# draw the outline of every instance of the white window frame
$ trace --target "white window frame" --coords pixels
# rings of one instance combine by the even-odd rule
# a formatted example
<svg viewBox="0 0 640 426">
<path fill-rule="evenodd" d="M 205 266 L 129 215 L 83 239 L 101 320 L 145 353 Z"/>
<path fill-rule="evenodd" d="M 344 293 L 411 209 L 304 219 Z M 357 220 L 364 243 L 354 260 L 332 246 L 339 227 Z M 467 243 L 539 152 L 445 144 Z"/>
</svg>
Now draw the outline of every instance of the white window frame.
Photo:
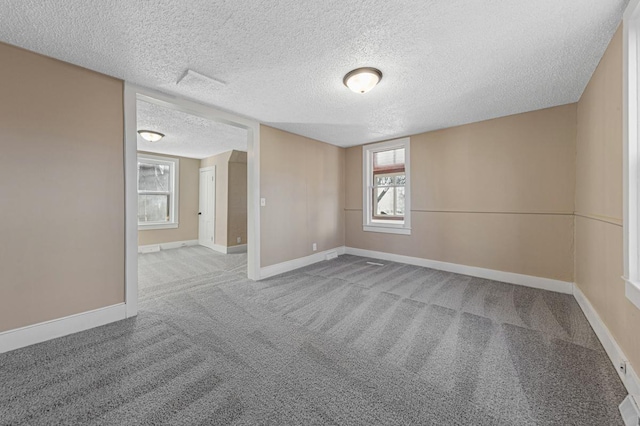
<svg viewBox="0 0 640 426">
<path fill-rule="evenodd" d="M 160 156 L 145 154 L 138 154 L 137 159 L 138 164 L 141 160 L 147 163 L 162 165 L 168 165 L 170 168 L 171 177 L 170 188 L 170 203 L 169 207 L 170 219 L 168 222 L 138 222 L 138 229 L 141 230 L 167 229 L 178 228 L 179 226 L 179 159 L 175 158 Z"/>
<path fill-rule="evenodd" d="M 383 187 L 394 188 L 393 205 L 393 210 L 394 214 L 388 216 L 388 220 L 400 220 L 396 218 L 400 217 L 404 218 L 404 214 L 402 215 L 397 215 L 397 202 L 398 198 L 396 192 L 398 188 L 405 188 L 404 184 L 400 185 L 393 183 L 389 185 L 378 186 L 378 188 Z M 380 177 L 389 177 L 395 180 L 396 177 L 403 175 L 406 177 L 405 171 L 401 172 L 381 173 L 374 175 Z M 376 212 L 379 204 L 377 197 L 372 196 L 372 200 L 374 205 L 373 212 Z M 385 219 L 386 216 L 375 216 L 374 214 L 374 219 Z"/>
<path fill-rule="evenodd" d="M 639 86 L 640 58 L 640 0 L 632 0 L 625 11 L 623 19 L 624 44 L 623 53 L 623 117 L 624 123 L 623 134 L 624 138 L 623 155 L 623 200 L 624 275 L 626 296 L 636 307 L 640 308 L 640 210 L 639 206 L 640 194 L 640 173 L 639 169 L 640 159 L 640 121 L 638 115 L 640 111 L 640 90 Z"/>
<path fill-rule="evenodd" d="M 363 146 L 363 231 L 387 233 L 406 235 L 411 235 L 411 197 L 410 158 L 410 138 L 408 137 Z M 404 148 L 405 152 L 405 168 L 406 182 L 404 186 L 405 190 L 405 212 L 403 220 L 391 219 L 387 220 L 374 218 L 373 211 L 373 154 L 377 152 L 389 150 L 395 148 Z"/>
</svg>

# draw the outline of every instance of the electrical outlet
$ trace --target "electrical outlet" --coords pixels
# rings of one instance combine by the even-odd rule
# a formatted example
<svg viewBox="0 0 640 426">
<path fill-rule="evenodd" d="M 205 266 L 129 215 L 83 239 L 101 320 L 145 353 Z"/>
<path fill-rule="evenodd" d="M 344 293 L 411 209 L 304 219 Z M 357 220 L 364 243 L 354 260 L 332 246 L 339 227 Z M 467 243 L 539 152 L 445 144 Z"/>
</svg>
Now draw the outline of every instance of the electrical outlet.
<svg viewBox="0 0 640 426">
<path fill-rule="evenodd" d="M 621 374 L 626 375 L 627 367 L 627 361 L 623 360 L 621 360 L 618 367 Z"/>
<path fill-rule="evenodd" d="M 242 240 L 241 237 L 237 237 L 237 243 L 241 243 Z"/>
<path fill-rule="evenodd" d="M 313 251 L 317 251 L 317 244 L 315 243 L 312 244 L 312 249 Z"/>
</svg>

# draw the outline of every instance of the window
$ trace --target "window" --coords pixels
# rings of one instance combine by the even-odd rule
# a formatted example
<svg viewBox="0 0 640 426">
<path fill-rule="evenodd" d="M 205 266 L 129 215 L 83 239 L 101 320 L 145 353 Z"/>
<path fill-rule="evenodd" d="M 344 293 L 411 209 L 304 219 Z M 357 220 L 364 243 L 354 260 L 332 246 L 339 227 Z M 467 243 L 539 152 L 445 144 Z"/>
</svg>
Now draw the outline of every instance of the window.
<svg viewBox="0 0 640 426">
<path fill-rule="evenodd" d="M 363 148 L 363 229 L 367 231 L 403 234 L 410 235 L 410 189 L 409 158 L 409 137 L 396 140 L 368 145 Z"/>
<path fill-rule="evenodd" d="M 139 154 L 137 168 L 138 190 L 138 229 L 178 228 L 178 160 L 171 158 Z"/>
</svg>

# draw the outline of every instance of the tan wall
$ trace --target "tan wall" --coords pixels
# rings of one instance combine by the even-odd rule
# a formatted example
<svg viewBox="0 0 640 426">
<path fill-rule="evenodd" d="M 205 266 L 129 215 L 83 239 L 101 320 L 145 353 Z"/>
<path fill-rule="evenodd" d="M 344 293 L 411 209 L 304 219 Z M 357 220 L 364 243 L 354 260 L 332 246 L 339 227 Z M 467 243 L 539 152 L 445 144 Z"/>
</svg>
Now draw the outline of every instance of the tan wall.
<svg viewBox="0 0 640 426">
<path fill-rule="evenodd" d="M 233 151 L 229 161 L 228 180 L 229 185 L 228 196 L 228 228 L 227 233 L 228 237 L 227 246 L 233 246 L 247 244 L 247 153 L 240 151 Z M 239 236 L 241 241 L 237 242 Z"/>
<path fill-rule="evenodd" d="M 227 246 L 228 236 L 228 220 L 227 216 L 228 204 L 228 196 L 229 184 L 228 180 L 229 174 L 229 161 L 232 151 L 224 153 L 201 160 L 200 165 L 201 168 L 216 166 L 216 202 L 215 232 L 214 243 L 223 246 Z"/>
<path fill-rule="evenodd" d="M 346 242 L 347 246 L 567 281 L 573 281 L 573 196 L 575 188 L 575 149 L 576 105 L 572 104 L 411 136 L 412 235 L 406 236 L 364 232 L 362 228 L 362 147 L 348 148 L 346 156 Z"/>
<path fill-rule="evenodd" d="M 0 80 L 2 85 L 0 108 L 0 233 L 2 240 L 0 247 L 0 332 L 119 303 L 124 302 L 124 217 L 123 124 L 123 83 L 116 79 L 0 43 Z"/>
<path fill-rule="evenodd" d="M 261 197 L 266 198 L 266 206 L 261 208 L 261 267 L 267 266 L 313 254 L 312 243 L 317 243 L 317 250 L 321 251 L 344 246 L 344 149 L 265 126 L 261 126 L 260 156 L 261 168 Z"/>
<path fill-rule="evenodd" d="M 623 156 L 622 76 L 623 56 L 622 28 L 619 28 L 615 35 L 578 104 L 577 151 L 575 262 L 576 283 L 595 308 L 636 370 L 640 367 L 640 340 L 637 333 L 640 328 L 640 311 L 625 296 L 624 283 L 621 277 L 623 273 L 623 239 L 622 218 Z"/>
<path fill-rule="evenodd" d="M 179 217 L 178 215 L 179 224 L 178 228 L 168 229 L 146 230 L 140 230 L 138 233 L 138 246 L 167 243 L 178 241 L 198 240 L 199 185 L 199 174 L 200 160 L 182 157 L 171 156 L 162 154 L 146 153 L 151 155 L 179 159 Z M 146 152 L 138 152 L 142 154 Z"/>
</svg>

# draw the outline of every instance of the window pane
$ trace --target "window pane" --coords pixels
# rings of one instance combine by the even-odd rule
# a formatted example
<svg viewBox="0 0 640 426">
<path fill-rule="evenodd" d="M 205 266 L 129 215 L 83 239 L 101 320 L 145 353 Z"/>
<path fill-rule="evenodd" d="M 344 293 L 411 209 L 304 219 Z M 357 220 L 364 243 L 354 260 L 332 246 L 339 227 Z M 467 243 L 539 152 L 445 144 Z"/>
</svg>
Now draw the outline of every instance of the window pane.
<svg viewBox="0 0 640 426">
<path fill-rule="evenodd" d="M 169 195 L 150 195 L 142 194 L 138 196 L 138 223 L 153 222 L 169 222 Z"/>
<path fill-rule="evenodd" d="M 403 187 L 397 187 L 396 190 L 396 215 L 400 216 L 404 216 L 405 212 L 405 188 Z"/>
<path fill-rule="evenodd" d="M 378 186 L 387 186 L 393 184 L 393 176 L 377 175 L 375 177 L 375 185 Z"/>
<path fill-rule="evenodd" d="M 170 184 L 171 180 L 170 173 L 171 168 L 169 165 L 161 164 L 155 164 L 139 162 L 138 165 L 138 191 L 159 191 L 166 192 L 170 191 Z"/>
<path fill-rule="evenodd" d="M 395 188 L 374 188 L 374 204 L 375 208 L 374 215 L 377 216 L 394 216 L 394 200 Z"/>
<path fill-rule="evenodd" d="M 394 182 L 398 185 L 405 185 L 406 181 L 406 176 L 404 175 L 398 175 L 400 176 L 396 176 L 396 182 Z"/>
</svg>

